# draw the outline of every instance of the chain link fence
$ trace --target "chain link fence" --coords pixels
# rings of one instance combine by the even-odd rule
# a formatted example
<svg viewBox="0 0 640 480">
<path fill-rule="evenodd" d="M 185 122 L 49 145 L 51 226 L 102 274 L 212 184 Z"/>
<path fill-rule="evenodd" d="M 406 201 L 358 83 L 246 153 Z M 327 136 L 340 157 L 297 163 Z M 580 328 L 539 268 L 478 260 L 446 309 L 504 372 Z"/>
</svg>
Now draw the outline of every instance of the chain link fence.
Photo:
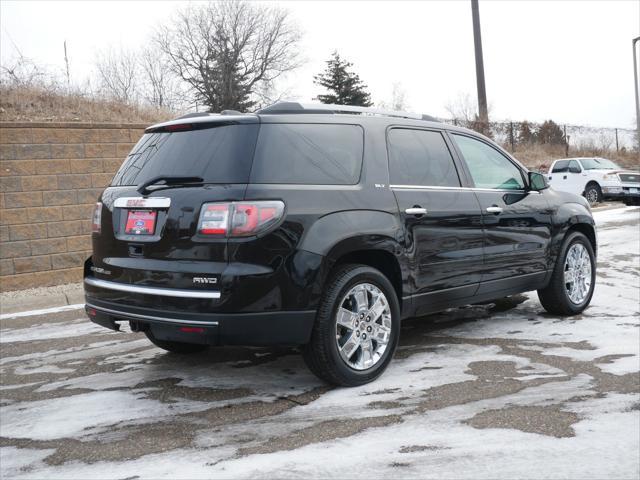
<svg viewBox="0 0 640 480">
<path fill-rule="evenodd" d="M 600 156 L 610 158 L 628 167 L 637 167 L 640 163 L 640 149 L 636 130 L 632 129 L 583 126 L 567 124 L 560 124 L 550 121 L 540 123 L 524 121 L 520 122 L 511 121 L 501 122 L 482 122 L 478 120 L 452 119 L 441 119 L 441 121 L 471 129 L 488 136 L 513 154 L 531 168 L 544 168 L 557 158 L 577 156 Z"/>
</svg>

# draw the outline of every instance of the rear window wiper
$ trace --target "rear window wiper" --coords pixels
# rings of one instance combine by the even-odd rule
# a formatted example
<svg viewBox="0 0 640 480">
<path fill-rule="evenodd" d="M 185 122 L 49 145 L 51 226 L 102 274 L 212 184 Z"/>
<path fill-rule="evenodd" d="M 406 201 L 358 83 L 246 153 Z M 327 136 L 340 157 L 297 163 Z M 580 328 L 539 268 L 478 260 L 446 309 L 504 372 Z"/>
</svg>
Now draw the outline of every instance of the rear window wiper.
<svg viewBox="0 0 640 480">
<path fill-rule="evenodd" d="M 161 175 L 152 178 L 138 185 L 137 190 L 140 194 L 144 195 L 150 193 L 147 187 L 158 184 L 171 185 L 196 184 L 200 184 L 204 183 L 204 179 L 202 177 L 194 176 L 174 176 Z"/>
</svg>

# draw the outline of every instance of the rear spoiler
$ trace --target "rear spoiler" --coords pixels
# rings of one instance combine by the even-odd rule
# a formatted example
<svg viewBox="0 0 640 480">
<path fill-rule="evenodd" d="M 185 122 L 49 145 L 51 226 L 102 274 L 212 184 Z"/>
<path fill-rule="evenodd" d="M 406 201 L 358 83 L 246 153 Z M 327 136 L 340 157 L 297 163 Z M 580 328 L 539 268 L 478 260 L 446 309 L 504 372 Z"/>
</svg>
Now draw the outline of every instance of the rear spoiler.
<svg viewBox="0 0 640 480">
<path fill-rule="evenodd" d="M 145 129 L 145 133 L 186 131 L 220 126 L 239 124 L 255 124 L 259 123 L 259 117 L 254 114 L 245 114 L 229 110 L 225 110 L 222 114 L 204 113 L 194 113 L 185 115 L 176 119 L 160 123 L 150 126 Z"/>
</svg>

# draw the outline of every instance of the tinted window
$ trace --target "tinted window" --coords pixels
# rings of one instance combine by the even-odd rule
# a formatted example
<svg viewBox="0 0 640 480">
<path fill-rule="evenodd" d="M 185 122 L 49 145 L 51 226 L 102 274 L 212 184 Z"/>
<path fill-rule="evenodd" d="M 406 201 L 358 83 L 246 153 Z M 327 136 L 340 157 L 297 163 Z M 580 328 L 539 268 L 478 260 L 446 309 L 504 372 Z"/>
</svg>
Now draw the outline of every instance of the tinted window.
<svg viewBox="0 0 640 480">
<path fill-rule="evenodd" d="M 476 187 L 480 188 L 503 189 L 509 189 L 520 190 L 525 188 L 525 186 L 520 169 L 504 156 L 495 149 L 487 144 L 469 137 L 454 134 L 453 136 L 462 153 Z"/>
<path fill-rule="evenodd" d="M 562 161 L 557 161 L 554 165 L 552 172 L 553 173 L 558 173 L 567 172 L 569 168 L 569 161 L 567 160 L 560 160 Z"/>
<path fill-rule="evenodd" d="M 351 125 L 309 124 L 263 124 L 260 129 L 251 174 L 251 183 L 314 184 L 355 184 L 359 181 L 363 152 L 363 131 L 359 126 Z"/>
<path fill-rule="evenodd" d="M 170 132 L 148 133 L 143 136 L 133 149 L 113 179 L 112 185 L 137 185 L 159 175 L 189 176 L 200 176 L 208 183 L 246 183 L 250 172 L 253 150 L 258 129 L 257 125 L 229 125 L 182 132 Z"/>
<path fill-rule="evenodd" d="M 577 161 L 575 160 L 570 160 L 568 168 L 569 168 L 569 172 L 574 173 L 580 173 L 581 171 L 581 169 Z"/>
<path fill-rule="evenodd" d="M 460 186 L 459 178 L 452 157 L 441 133 L 421 130 L 403 129 L 392 129 L 388 136 L 390 171 L 391 184 L 406 185 L 439 186 Z"/>
</svg>

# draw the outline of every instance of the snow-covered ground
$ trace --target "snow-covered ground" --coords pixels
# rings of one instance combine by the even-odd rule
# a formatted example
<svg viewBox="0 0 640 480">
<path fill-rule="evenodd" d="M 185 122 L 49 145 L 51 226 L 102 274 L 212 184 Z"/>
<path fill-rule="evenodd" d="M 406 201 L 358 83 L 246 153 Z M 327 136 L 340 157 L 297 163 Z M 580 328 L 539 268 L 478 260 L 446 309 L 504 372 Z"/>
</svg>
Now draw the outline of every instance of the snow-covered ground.
<svg viewBox="0 0 640 480">
<path fill-rule="evenodd" d="M 142 335 L 109 332 L 86 321 L 81 310 L 67 308 L 19 316 L 3 316 L 0 333 L 0 478 L 411 478 L 638 478 L 640 474 L 640 208 L 622 208 L 595 213 L 599 239 L 598 280 L 591 307 L 578 317 L 557 318 L 544 313 L 534 292 L 510 298 L 495 305 L 467 307 L 404 322 L 400 349 L 386 373 L 375 383 L 352 389 L 329 389 L 311 375 L 296 352 L 284 349 L 221 348 L 187 358 L 171 356 L 150 345 Z"/>
</svg>

